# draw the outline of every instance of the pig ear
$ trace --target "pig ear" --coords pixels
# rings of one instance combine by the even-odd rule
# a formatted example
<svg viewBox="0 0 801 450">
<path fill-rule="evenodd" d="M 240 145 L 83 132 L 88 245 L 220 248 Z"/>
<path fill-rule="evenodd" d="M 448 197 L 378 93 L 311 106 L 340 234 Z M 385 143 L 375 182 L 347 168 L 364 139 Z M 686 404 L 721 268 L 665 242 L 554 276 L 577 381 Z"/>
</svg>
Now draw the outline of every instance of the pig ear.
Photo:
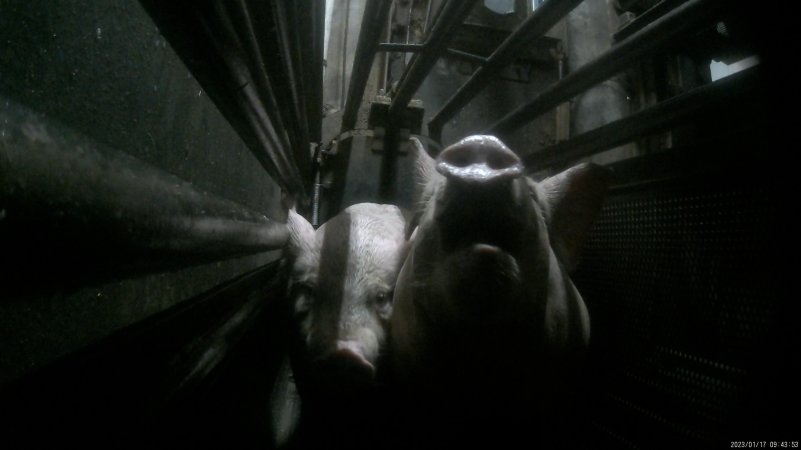
<svg viewBox="0 0 801 450">
<path fill-rule="evenodd" d="M 311 224 L 305 218 L 300 215 L 293 208 L 288 211 L 287 220 L 287 225 L 289 232 L 289 239 L 287 243 L 286 250 L 291 258 L 296 258 L 301 254 L 311 251 L 315 237 L 315 232 Z"/>
<path fill-rule="evenodd" d="M 548 225 L 552 245 L 557 255 L 570 271 L 578 261 L 580 250 L 602 205 L 610 177 L 610 170 L 595 164 L 582 164 L 546 179 L 540 183 L 550 210 Z"/>
<path fill-rule="evenodd" d="M 444 177 L 436 171 L 436 160 L 429 155 L 421 141 L 416 137 L 411 137 L 410 140 L 413 145 L 412 154 L 415 166 L 415 196 L 416 206 L 411 216 L 407 221 L 406 234 L 408 240 L 418 224 L 420 217 L 425 210 L 428 202 L 436 189 L 437 181 Z"/>
<path fill-rule="evenodd" d="M 413 148 L 412 155 L 415 162 L 415 180 L 419 185 L 423 187 L 429 183 L 433 178 L 439 175 L 436 169 L 436 160 L 429 155 L 422 142 L 416 137 L 411 137 L 410 139 Z"/>
</svg>

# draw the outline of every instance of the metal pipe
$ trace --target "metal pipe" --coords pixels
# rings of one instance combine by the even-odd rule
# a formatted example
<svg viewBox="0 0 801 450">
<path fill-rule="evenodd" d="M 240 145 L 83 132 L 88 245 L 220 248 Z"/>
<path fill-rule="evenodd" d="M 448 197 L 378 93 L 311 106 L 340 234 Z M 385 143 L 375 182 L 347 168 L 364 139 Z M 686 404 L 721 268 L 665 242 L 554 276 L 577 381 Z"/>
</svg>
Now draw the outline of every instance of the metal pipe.
<svg viewBox="0 0 801 450">
<path fill-rule="evenodd" d="M 356 49 L 345 108 L 343 113 L 341 131 L 352 130 L 355 126 L 359 108 L 361 104 L 366 86 L 373 63 L 381 32 L 386 22 L 392 0 L 368 0 L 366 4 Z"/>
<path fill-rule="evenodd" d="M 310 140 L 308 128 L 308 119 L 306 115 L 305 94 L 302 72 L 300 52 L 299 48 L 298 24 L 292 13 L 294 3 L 286 0 L 271 1 L 273 7 L 274 21 L 278 35 L 284 71 L 289 81 L 289 92 L 291 101 L 289 107 L 295 120 L 291 124 L 297 135 L 294 144 L 293 153 L 298 161 L 299 168 L 304 179 L 308 181 L 311 176 L 311 169 Z"/>
<path fill-rule="evenodd" d="M 528 19 L 510 35 L 501 44 L 488 58 L 485 65 L 477 70 L 457 91 L 433 117 L 428 124 L 429 134 L 439 140 L 443 126 L 488 84 L 492 77 L 514 61 L 523 48 L 532 41 L 542 36 L 579 4 L 583 0 L 550 0 L 538 7 Z"/>
<path fill-rule="evenodd" d="M 296 164 L 288 155 L 287 134 L 282 126 L 280 108 L 272 97 L 259 92 L 253 79 L 259 73 L 251 73 L 245 58 L 247 54 L 236 36 L 216 11 L 214 4 L 197 4 L 188 10 L 184 2 L 161 2 L 153 0 L 141 0 L 140 2 L 198 81 L 268 173 L 294 198 L 304 198 L 305 190 Z M 275 81 L 271 75 L 271 82 Z"/>
<path fill-rule="evenodd" d="M 698 87 L 617 121 L 610 123 L 523 157 L 528 172 L 532 172 L 607 150 L 641 137 L 666 130 L 677 124 L 684 123 L 695 117 L 716 117 L 723 111 L 721 118 L 726 116 L 726 111 L 745 110 L 742 105 L 747 105 L 759 99 L 757 88 L 760 84 L 758 67 L 754 67 L 730 76 L 724 79 Z"/>
<path fill-rule="evenodd" d="M 233 49 L 243 47 L 226 14 L 221 13 L 211 17 L 200 17 L 199 22 L 217 54 L 220 55 L 230 84 L 239 87 L 234 97 L 238 108 L 260 148 L 267 149 L 267 152 L 254 152 L 254 156 L 270 171 L 270 164 L 277 166 L 277 175 L 287 183 L 289 192 L 298 198 L 304 199 L 306 194 L 298 168 L 294 160 L 289 157 L 286 131 L 282 129 L 281 113 L 276 101 L 269 92 L 264 96 L 260 95 L 247 63 L 241 59 Z"/>
<path fill-rule="evenodd" d="M 301 150 L 307 147 L 308 135 L 306 127 L 291 114 L 287 117 L 283 117 L 287 109 L 279 107 L 274 89 L 271 84 L 271 78 L 267 73 L 259 38 L 256 33 L 247 3 L 242 0 L 235 4 L 227 4 L 231 8 L 230 15 L 221 3 L 215 3 L 218 18 L 226 35 L 246 52 L 248 57 L 245 61 L 247 68 L 244 78 L 251 80 L 256 89 L 256 95 L 251 95 L 251 89 L 243 88 L 242 92 L 249 101 L 249 109 L 255 113 L 256 120 L 248 114 L 248 119 L 258 135 L 276 135 L 271 140 L 282 143 L 278 148 L 291 149 L 300 180 L 310 175 L 311 167 L 310 156 Z M 278 130 L 291 129 L 293 138 L 290 143 L 282 139 Z M 259 117 L 262 110 L 266 111 L 269 118 Z M 264 121 L 268 120 L 271 124 L 268 128 Z M 258 131 L 262 129 L 267 129 L 266 133 Z M 292 165 L 288 160 L 285 164 Z M 257 105 L 263 104 L 266 108 Z"/>
<path fill-rule="evenodd" d="M 286 226 L 234 202 L 199 190 L 190 184 L 124 153 L 112 150 L 9 100 L 2 99 L 6 106 L 0 109 L 0 222 L 0 246 L 8 263 L 3 266 L 15 273 L 41 273 L 40 279 L 68 277 L 72 281 L 84 278 L 95 280 L 129 276 L 140 273 L 167 270 L 238 256 L 282 248 L 288 237 Z"/>
<path fill-rule="evenodd" d="M 534 118 L 548 111 L 594 85 L 625 69 L 635 61 L 671 43 L 678 37 L 698 30 L 713 23 L 724 9 L 726 2 L 722 0 L 689 0 L 689 1 L 625 39 L 592 62 L 577 69 L 545 91 L 537 95 L 533 100 L 510 113 L 484 131 L 502 137 L 528 123 Z"/>
<path fill-rule="evenodd" d="M 471 11 L 477 0 L 449 0 L 443 9 L 426 40 L 424 51 L 416 55 L 404 72 L 400 80 L 398 89 L 392 100 L 389 110 L 390 117 L 398 117 L 405 109 L 413 96 L 445 49 L 456 27 L 461 24 Z"/>
</svg>

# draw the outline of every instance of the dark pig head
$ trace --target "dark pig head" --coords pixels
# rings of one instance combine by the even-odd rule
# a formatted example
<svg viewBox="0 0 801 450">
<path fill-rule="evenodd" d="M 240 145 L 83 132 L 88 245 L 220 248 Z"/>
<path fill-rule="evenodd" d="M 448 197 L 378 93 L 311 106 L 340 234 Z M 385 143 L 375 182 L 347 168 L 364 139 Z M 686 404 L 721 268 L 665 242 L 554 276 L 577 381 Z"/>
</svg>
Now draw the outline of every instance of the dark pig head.
<svg viewBox="0 0 801 450">
<path fill-rule="evenodd" d="M 588 343 L 590 327 L 586 306 L 567 274 L 576 261 L 582 243 L 602 203 L 607 183 L 607 170 L 591 164 L 580 165 L 538 183 L 525 176 L 521 160 L 497 138 L 490 136 L 471 136 L 443 150 L 434 161 L 415 140 L 419 193 L 419 205 L 409 231 L 412 246 L 397 279 L 391 327 L 392 367 L 397 381 L 413 390 L 462 395 L 464 390 L 484 385 L 500 396 L 499 385 L 516 392 L 530 388 L 547 389 L 542 384 L 577 365 Z"/>
<path fill-rule="evenodd" d="M 392 307 L 393 291 L 396 277 L 405 254 L 404 218 L 396 206 L 363 203 L 351 206 L 315 230 L 305 219 L 291 210 L 289 214 L 290 241 L 287 248 L 292 265 L 289 292 L 295 319 L 297 343 L 293 366 L 300 391 L 311 389 L 329 394 L 352 391 L 370 384 L 375 376 L 377 362 L 383 350 L 388 333 L 387 329 Z"/>
</svg>

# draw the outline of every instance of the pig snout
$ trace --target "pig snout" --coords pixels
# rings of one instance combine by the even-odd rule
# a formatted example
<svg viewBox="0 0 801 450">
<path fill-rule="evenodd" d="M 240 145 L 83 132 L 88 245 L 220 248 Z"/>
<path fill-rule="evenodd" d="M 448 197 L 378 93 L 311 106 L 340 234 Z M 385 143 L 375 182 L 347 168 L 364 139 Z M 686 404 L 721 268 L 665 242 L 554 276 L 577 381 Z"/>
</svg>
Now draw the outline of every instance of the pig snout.
<svg viewBox="0 0 801 450">
<path fill-rule="evenodd" d="M 520 159 L 497 138 L 490 136 L 474 136 L 462 140 L 442 151 L 436 161 L 436 170 L 445 176 L 445 189 L 438 202 L 435 218 L 441 236 L 443 249 L 447 254 L 471 245 L 476 264 L 490 261 L 483 255 L 495 248 L 514 254 L 518 251 L 527 220 L 524 213 L 530 201 L 523 183 L 524 167 Z M 475 247 L 476 244 L 485 244 L 491 247 L 483 246 Z"/>
<path fill-rule="evenodd" d="M 497 138 L 490 136 L 473 136 L 443 150 L 437 159 L 436 170 L 450 180 L 458 181 L 470 184 L 493 184 L 497 182 L 515 179 L 522 175 L 524 170 L 521 160 Z"/>
</svg>

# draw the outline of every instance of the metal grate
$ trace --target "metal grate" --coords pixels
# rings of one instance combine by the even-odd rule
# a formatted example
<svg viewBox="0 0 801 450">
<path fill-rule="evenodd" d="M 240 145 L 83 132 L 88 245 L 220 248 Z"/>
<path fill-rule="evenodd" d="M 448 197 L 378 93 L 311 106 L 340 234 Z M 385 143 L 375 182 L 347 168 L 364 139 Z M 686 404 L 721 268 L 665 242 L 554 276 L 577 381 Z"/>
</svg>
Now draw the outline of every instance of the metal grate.
<svg viewBox="0 0 801 450">
<path fill-rule="evenodd" d="M 718 448 L 724 442 L 748 439 L 770 439 L 768 422 L 777 409 L 769 381 L 777 377 L 770 366 L 782 357 L 775 330 L 784 294 L 775 279 L 780 270 L 776 254 L 779 196 L 768 187 L 754 190 L 752 186 L 720 183 L 673 183 L 669 185 L 655 183 L 616 194 L 609 198 L 586 246 L 583 260 L 574 278 L 588 306 L 592 319 L 592 340 L 586 387 L 588 414 L 586 440 L 587 448 Z"/>
</svg>

